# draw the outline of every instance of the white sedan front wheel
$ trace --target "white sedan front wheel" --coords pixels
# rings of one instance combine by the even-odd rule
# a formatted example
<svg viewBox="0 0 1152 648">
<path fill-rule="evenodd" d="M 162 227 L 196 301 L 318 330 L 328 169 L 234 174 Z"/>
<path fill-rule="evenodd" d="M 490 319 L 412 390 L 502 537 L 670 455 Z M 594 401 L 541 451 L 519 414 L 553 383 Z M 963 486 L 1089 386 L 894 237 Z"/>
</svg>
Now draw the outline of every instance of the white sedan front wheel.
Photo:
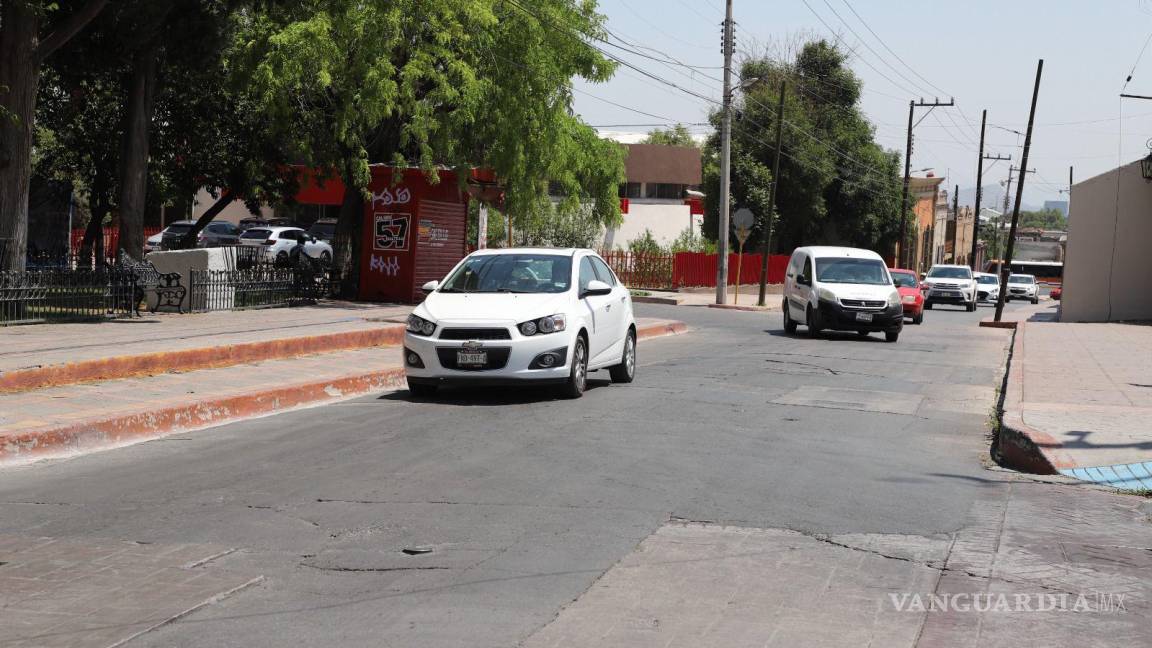
<svg viewBox="0 0 1152 648">
<path fill-rule="evenodd" d="M 580 398 L 585 392 L 587 376 L 587 345 L 583 336 L 578 336 L 574 345 L 572 355 L 572 361 L 569 378 L 562 388 L 560 393 L 566 398 L 573 399 Z"/>
<path fill-rule="evenodd" d="M 630 383 L 634 380 L 636 367 L 636 337 L 635 332 L 630 330 L 626 338 L 621 363 L 610 368 L 609 371 L 612 381 L 618 383 Z"/>
</svg>

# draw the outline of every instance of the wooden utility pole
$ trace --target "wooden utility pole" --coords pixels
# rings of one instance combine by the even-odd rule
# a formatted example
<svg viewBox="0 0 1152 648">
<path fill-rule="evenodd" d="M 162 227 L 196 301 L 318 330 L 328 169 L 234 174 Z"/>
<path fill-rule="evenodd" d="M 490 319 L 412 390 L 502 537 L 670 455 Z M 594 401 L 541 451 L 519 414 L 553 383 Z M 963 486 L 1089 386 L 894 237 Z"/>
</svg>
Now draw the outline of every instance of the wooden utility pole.
<svg viewBox="0 0 1152 648">
<path fill-rule="evenodd" d="M 1036 108 L 1044 61 L 1040 59 L 1038 63 L 1028 125 L 1026 132 L 1022 156 L 1021 174 L 1017 184 L 1017 192 L 1006 251 L 1007 267 L 1002 267 L 1000 274 L 1002 288 L 998 298 L 995 316 L 995 321 L 1000 323 L 1007 292 L 1007 279 L 1014 250 L 1014 241 L 1017 229 L 1020 209 L 1025 179 L 1028 171 L 1028 162 Z"/>
<path fill-rule="evenodd" d="M 717 247 L 717 271 L 716 304 L 726 304 L 728 266 L 730 209 L 731 111 L 732 89 L 731 85 L 733 48 L 733 0 L 726 0 L 726 13 L 723 25 L 723 54 L 724 60 L 721 135 L 720 184 L 720 195 Z"/>
<path fill-rule="evenodd" d="M 959 264 L 958 237 L 960 225 L 958 206 L 958 192 L 959 188 L 957 183 L 954 188 L 952 209 L 954 222 L 952 242 L 952 264 Z"/>
<path fill-rule="evenodd" d="M 780 93 L 777 112 L 777 121 L 774 156 L 772 172 L 772 182 L 769 199 L 769 211 L 765 223 L 763 235 L 763 243 L 758 305 L 766 306 L 766 290 L 768 270 L 776 203 L 777 191 L 779 184 L 779 175 L 782 140 L 782 127 L 784 119 L 784 108 L 786 92 L 786 79 L 781 79 Z"/>
<path fill-rule="evenodd" d="M 907 243 L 907 221 L 910 178 L 910 164 L 913 147 L 914 112 L 916 107 L 929 107 L 929 112 L 936 107 L 947 107 L 954 106 L 954 99 L 946 103 L 941 102 L 937 99 L 932 102 L 925 102 L 922 98 L 920 101 L 910 100 L 907 134 L 905 162 L 900 218 L 899 240 L 897 250 L 897 264 L 901 267 L 907 267 L 907 248 L 911 247 Z"/>
<path fill-rule="evenodd" d="M 989 160 L 994 161 L 1011 159 L 1011 155 L 1004 157 L 999 155 L 993 156 L 984 155 L 985 134 L 987 121 L 987 109 L 982 112 L 982 119 L 977 172 L 973 230 L 969 265 L 972 270 L 976 272 L 976 261 L 978 248 L 982 193 L 983 160 Z"/>
</svg>

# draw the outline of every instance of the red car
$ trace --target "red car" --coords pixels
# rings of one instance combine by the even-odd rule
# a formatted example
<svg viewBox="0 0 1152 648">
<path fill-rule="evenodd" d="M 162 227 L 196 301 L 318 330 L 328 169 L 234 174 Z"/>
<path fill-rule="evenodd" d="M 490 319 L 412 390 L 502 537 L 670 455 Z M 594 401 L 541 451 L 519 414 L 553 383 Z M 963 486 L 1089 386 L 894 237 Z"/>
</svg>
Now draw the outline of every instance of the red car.
<svg viewBox="0 0 1152 648">
<path fill-rule="evenodd" d="M 924 315 L 924 299 L 916 273 L 912 270 L 902 269 L 888 269 L 901 297 L 905 317 L 911 318 L 913 324 L 921 325 Z"/>
<path fill-rule="evenodd" d="M 1062 286 L 1057 286 L 1052 288 L 1051 289 L 1049 295 L 1051 299 L 1059 301 L 1062 296 Z"/>
</svg>

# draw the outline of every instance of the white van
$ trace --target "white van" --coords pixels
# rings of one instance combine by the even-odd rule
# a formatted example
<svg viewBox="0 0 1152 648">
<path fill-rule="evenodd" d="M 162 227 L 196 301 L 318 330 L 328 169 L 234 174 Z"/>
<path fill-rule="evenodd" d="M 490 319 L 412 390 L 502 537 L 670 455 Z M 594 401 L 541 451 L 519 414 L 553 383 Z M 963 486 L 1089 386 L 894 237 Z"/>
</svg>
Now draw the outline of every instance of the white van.
<svg viewBox="0 0 1152 648">
<path fill-rule="evenodd" d="M 904 315 L 900 297 L 883 259 L 873 251 L 843 247 L 801 247 L 794 251 L 786 271 L 782 309 L 786 333 L 795 333 L 798 324 L 804 324 L 810 336 L 817 336 L 821 330 L 856 331 L 862 336 L 883 331 L 887 342 L 896 342 L 902 330 Z"/>
</svg>

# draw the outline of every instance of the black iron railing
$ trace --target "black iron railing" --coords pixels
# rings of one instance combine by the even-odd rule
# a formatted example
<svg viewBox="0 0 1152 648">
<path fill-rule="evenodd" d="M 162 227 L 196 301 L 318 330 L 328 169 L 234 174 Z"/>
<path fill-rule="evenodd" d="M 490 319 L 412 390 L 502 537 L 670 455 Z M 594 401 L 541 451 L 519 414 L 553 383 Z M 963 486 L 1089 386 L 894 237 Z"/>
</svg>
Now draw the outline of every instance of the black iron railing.
<svg viewBox="0 0 1152 648">
<path fill-rule="evenodd" d="M 131 316 L 136 310 L 140 297 L 134 273 L 120 268 L 100 269 L 39 270 L 20 272 L 0 272 L 0 326 L 5 325 L 65 321 L 88 320 Z"/>
<path fill-rule="evenodd" d="M 297 267 L 283 268 L 260 265 L 244 269 L 224 270 L 191 271 L 190 277 L 191 289 L 190 301 L 192 310 L 197 312 L 259 308 L 281 307 L 313 302 L 330 296 L 337 282 L 331 268 L 306 265 Z"/>
</svg>

